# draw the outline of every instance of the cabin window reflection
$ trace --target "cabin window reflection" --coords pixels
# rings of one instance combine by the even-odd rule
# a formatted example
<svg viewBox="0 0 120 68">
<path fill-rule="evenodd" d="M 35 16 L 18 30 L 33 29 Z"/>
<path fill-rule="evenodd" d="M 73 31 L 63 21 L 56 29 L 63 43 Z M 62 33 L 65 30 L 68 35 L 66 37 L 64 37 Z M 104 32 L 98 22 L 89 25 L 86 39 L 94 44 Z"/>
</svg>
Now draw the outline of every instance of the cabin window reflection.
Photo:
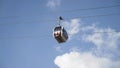
<svg viewBox="0 0 120 68">
<path fill-rule="evenodd" d="M 56 31 L 60 31 L 61 29 L 61 27 L 57 27 L 53 30 Z"/>
</svg>

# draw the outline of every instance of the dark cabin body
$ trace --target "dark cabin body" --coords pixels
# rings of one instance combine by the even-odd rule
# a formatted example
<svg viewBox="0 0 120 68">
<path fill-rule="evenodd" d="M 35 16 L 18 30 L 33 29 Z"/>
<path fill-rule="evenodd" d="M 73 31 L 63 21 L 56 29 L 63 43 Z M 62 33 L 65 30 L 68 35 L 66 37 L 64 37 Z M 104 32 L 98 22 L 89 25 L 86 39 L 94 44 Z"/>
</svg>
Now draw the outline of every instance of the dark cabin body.
<svg viewBox="0 0 120 68">
<path fill-rule="evenodd" d="M 54 28 L 53 35 L 55 39 L 56 39 L 58 43 L 61 43 L 66 42 L 67 38 L 68 40 L 68 35 L 65 29 L 63 28 L 65 27 L 59 26 L 58 26 Z"/>
</svg>

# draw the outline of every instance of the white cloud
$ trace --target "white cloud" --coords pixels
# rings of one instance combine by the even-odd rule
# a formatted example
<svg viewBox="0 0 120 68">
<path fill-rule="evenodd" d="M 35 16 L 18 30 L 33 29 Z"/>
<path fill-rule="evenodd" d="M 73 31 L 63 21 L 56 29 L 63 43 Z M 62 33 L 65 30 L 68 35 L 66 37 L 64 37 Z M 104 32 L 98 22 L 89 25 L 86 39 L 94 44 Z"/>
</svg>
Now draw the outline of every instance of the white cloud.
<svg viewBox="0 0 120 68">
<path fill-rule="evenodd" d="M 70 21 L 64 21 L 64 23 L 63 23 L 65 27 L 67 27 L 68 34 L 70 35 L 70 38 L 77 34 L 81 34 L 79 36 L 82 41 L 82 42 L 87 43 L 87 45 L 90 45 L 95 46 L 93 48 L 89 49 L 89 53 L 88 50 L 84 51 L 82 51 L 77 48 L 80 48 L 75 46 L 74 48 L 68 49 L 72 52 L 69 53 L 66 53 L 60 56 L 57 56 L 54 61 L 55 64 L 60 68 L 119 68 L 120 66 L 120 45 L 119 47 L 120 43 L 119 41 L 120 39 L 120 32 L 116 32 L 114 29 L 110 28 L 101 28 L 97 26 L 94 24 L 93 24 L 89 26 L 90 25 L 84 25 L 80 23 L 82 22 L 78 19 L 73 19 L 69 22 Z M 88 44 L 90 43 L 91 43 L 93 44 Z M 78 51 L 80 52 L 77 52 Z"/>
<path fill-rule="evenodd" d="M 78 33 L 79 33 L 80 28 L 79 30 L 80 26 L 80 20 L 78 19 L 73 19 L 69 22 L 70 21 L 64 21 L 63 23 L 66 28 L 69 35 L 69 39 L 70 38 Z"/>
<path fill-rule="evenodd" d="M 48 0 L 47 4 L 45 5 L 51 9 L 53 9 L 59 6 L 60 6 L 61 2 L 61 0 Z"/>
<path fill-rule="evenodd" d="M 89 26 L 82 26 L 82 28 L 80 28 L 81 30 L 85 32 L 85 31 L 92 30 L 93 30 L 97 27 L 95 26 L 97 25 L 93 24 Z"/>
<path fill-rule="evenodd" d="M 96 28 L 92 29 L 93 34 L 92 32 L 92 34 L 87 34 L 84 36 L 83 37 L 84 40 L 88 42 L 92 42 L 94 44 L 99 48 L 104 47 L 106 47 L 110 49 L 116 49 L 118 47 L 120 36 L 120 32 L 115 32 L 115 30 L 113 29 L 108 28 L 106 29 L 99 28 Z M 89 29 L 88 28 L 88 30 L 89 30 Z"/>
<path fill-rule="evenodd" d="M 106 28 L 102 29 L 104 28 L 99 28 L 95 25 L 93 26 L 86 26 L 82 29 L 85 29 L 82 31 L 87 31 L 88 33 L 88 31 L 92 33 L 83 34 L 82 37 L 83 41 L 85 41 L 87 43 L 93 43 L 96 48 L 94 48 L 90 51 L 92 52 L 98 56 L 106 57 L 109 58 L 113 59 L 117 59 L 120 55 L 119 50 L 120 52 L 119 47 L 120 41 L 119 43 L 120 37 L 120 32 L 116 32 L 114 29 L 108 28 Z"/>
<path fill-rule="evenodd" d="M 120 66 L 120 61 L 113 61 L 109 59 L 105 58 L 102 57 L 102 58 L 94 56 L 93 54 L 89 53 L 84 53 L 74 52 L 76 51 L 68 53 L 67 53 L 60 56 L 57 56 L 54 62 L 59 68 L 119 68 Z"/>
</svg>

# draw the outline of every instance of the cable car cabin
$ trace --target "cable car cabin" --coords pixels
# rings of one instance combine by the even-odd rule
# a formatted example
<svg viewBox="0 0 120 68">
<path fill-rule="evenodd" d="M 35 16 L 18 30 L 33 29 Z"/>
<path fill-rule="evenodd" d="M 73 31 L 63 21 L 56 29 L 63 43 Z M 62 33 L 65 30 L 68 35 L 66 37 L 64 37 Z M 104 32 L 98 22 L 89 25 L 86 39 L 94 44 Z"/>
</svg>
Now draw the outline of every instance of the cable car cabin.
<svg viewBox="0 0 120 68">
<path fill-rule="evenodd" d="M 54 37 L 57 41 L 59 43 L 67 42 L 65 41 L 68 39 L 68 35 L 65 29 L 61 26 L 58 26 L 54 28 L 54 32 L 53 33 Z"/>
</svg>

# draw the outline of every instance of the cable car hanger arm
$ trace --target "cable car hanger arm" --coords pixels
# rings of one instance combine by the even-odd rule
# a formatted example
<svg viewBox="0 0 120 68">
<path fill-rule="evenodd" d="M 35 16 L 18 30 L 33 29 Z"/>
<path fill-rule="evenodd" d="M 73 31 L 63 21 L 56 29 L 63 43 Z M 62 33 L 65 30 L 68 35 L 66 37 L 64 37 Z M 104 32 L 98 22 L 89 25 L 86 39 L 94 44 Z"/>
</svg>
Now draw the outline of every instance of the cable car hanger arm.
<svg viewBox="0 0 120 68">
<path fill-rule="evenodd" d="M 61 26 L 60 22 L 61 24 L 61 20 L 63 20 L 63 19 L 60 15 L 58 20 L 59 22 L 58 21 L 59 25 L 60 26 Z"/>
</svg>

